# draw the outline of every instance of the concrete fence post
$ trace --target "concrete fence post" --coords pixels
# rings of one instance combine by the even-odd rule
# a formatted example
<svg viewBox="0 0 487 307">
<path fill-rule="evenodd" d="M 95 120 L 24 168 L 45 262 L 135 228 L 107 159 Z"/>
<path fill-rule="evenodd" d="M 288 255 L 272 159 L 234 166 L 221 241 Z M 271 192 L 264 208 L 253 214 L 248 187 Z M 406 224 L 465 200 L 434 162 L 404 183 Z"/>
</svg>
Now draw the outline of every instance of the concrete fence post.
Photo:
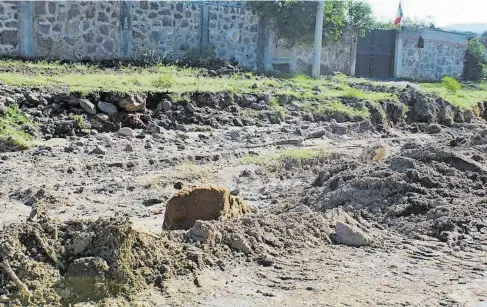
<svg viewBox="0 0 487 307">
<path fill-rule="evenodd" d="M 19 38 L 19 48 L 20 56 L 24 58 L 33 58 L 35 54 L 34 53 L 34 18 L 33 1 L 21 1 L 18 3 L 19 23 L 19 32 L 18 30 Z"/>
<path fill-rule="evenodd" d="M 202 52 L 206 50 L 209 46 L 209 6 L 206 1 L 202 3 L 201 8 L 201 28 L 200 47 L 200 51 Z"/>
<path fill-rule="evenodd" d="M 133 40 L 132 33 L 132 1 L 121 1 L 121 21 L 120 44 L 120 55 L 122 59 L 132 59 L 133 54 L 132 51 Z"/>
</svg>

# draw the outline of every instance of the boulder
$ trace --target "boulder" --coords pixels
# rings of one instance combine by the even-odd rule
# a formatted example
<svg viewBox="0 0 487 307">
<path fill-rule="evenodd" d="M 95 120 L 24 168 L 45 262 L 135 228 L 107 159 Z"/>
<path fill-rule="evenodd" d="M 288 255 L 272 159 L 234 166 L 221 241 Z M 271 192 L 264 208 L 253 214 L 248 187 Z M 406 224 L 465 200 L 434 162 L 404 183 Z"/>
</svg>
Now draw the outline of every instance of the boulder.
<svg viewBox="0 0 487 307">
<path fill-rule="evenodd" d="M 144 96 L 142 95 L 137 94 L 133 94 L 126 97 L 119 101 L 119 107 L 129 112 L 141 112 L 145 111 L 146 105 L 146 100 Z"/>
<path fill-rule="evenodd" d="M 203 186 L 194 188 L 185 188 L 176 193 L 167 203 L 164 219 L 163 228 L 171 230 L 178 229 L 188 229 L 194 226 L 197 220 L 224 220 L 236 218 L 251 211 L 241 197 L 231 195 L 229 189 L 225 187 L 215 186 Z"/>
<path fill-rule="evenodd" d="M 103 112 L 111 115 L 112 114 L 117 113 L 118 109 L 117 108 L 114 104 L 106 102 L 100 101 L 99 100 L 98 105 L 97 103 L 99 109 Z"/>
<path fill-rule="evenodd" d="M 96 106 L 88 100 L 84 99 L 80 99 L 79 102 L 80 105 L 83 110 L 88 113 L 94 115 L 97 113 Z"/>
</svg>

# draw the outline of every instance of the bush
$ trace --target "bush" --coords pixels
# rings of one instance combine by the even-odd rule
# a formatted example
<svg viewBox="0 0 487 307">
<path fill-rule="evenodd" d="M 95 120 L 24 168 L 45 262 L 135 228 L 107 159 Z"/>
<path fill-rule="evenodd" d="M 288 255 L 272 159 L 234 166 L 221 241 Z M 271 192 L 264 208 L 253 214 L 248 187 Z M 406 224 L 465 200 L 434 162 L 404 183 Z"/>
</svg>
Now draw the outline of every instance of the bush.
<svg viewBox="0 0 487 307">
<path fill-rule="evenodd" d="M 447 95 L 455 95 L 461 87 L 460 83 L 454 78 L 450 77 L 444 77 L 441 81 L 442 86 L 446 89 L 447 93 Z"/>
</svg>

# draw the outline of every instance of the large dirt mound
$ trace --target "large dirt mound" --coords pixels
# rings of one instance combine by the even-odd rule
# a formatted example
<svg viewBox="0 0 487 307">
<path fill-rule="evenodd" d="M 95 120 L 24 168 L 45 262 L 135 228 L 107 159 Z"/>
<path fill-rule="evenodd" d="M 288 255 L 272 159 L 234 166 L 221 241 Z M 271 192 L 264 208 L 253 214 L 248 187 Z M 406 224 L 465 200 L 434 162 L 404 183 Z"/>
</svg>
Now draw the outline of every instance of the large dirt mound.
<svg viewBox="0 0 487 307">
<path fill-rule="evenodd" d="M 385 161 L 370 164 L 355 162 L 342 162 L 320 173 L 314 184 L 307 192 L 306 202 L 309 206 L 319 210 L 325 210 L 342 206 L 348 211 L 356 212 L 410 235 L 419 234 L 432 236 L 464 248 L 464 243 L 481 248 L 480 243 L 487 241 L 487 220 L 483 217 L 487 216 L 487 196 L 485 188 L 487 184 L 487 168 L 468 157 L 453 152 L 451 148 L 439 148 L 430 146 L 408 149 L 406 145 L 399 155 L 392 157 Z"/>
<path fill-rule="evenodd" d="M 198 221 L 189 231 L 163 231 L 161 235 L 148 234 L 133 229 L 131 222 L 125 218 L 101 219 L 90 221 L 72 221 L 61 223 L 42 216 L 24 223 L 8 226 L 0 236 L 0 288 L 8 303 L 59 306 L 91 301 L 100 302 L 111 297 L 126 297 L 152 285 L 163 289 L 168 279 L 175 275 L 188 274 L 207 266 L 217 266 L 223 269 L 233 261 L 249 262 L 254 261 L 262 265 L 271 265 L 275 256 L 284 255 L 307 248 L 329 244 L 333 242 L 357 246 L 375 244 L 380 241 L 381 234 L 377 232 L 375 227 L 361 219 L 347 214 L 341 210 L 332 210 L 325 214 L 312 212 L 291 212 L 279 215 L 248 215 L 239 220 L 223 221 Z"/>
</svg>

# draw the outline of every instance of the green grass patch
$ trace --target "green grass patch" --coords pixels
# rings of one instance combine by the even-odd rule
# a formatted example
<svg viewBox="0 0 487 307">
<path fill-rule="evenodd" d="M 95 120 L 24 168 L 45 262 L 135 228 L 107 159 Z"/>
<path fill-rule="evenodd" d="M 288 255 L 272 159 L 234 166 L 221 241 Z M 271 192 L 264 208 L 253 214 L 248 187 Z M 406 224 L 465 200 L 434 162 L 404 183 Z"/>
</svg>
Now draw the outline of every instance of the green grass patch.
<svg viewBox="0 0 487 307">
<path fill-rule="evenodd" d="M 26 117 L 24 113 L 16 106 L 6 108 L 5 114 L 0 117 L 0 142 L 4 143 L 5 142 L 9 143 L 21 149 L 25 149 L 30 148 L 31 142 L 34 138 L 31 134 L 27 133 L 24 128 L 27 126 L 34 127 L 34 125 L 30 119 Z"/>
<path fill-rule="evenodd" d="M 420 83 L 421 87 L 424 92 L 434 94 L 444 98 L 448 103 L 461 109 L 471 109 L 475 105 L 479 103 L 487 100 L 487 84 L 476 84 L 472 86 L 464 86 L 459 89 L 453 94 L 443 85 L 440 83 Z"/>
<path fill-rule="evenodd" d="M 351 118 L 368 119 L 370 118 L 370 114 L 369 110 L 365 107 L 359 109 L 348 106 L 339 101 L 335 100 L 334 101 L 314 102 L 308 102 L 302 105 L 303 111 L 311 113 L 316 115 L 327 116 L 345 116 Z"/>
<path fill-rule="evenodd" d="M 326 157 L 328 153 L 321 149 L 311 148 L 304 149 L 290 149 L 279 151 L 271 152 L 259 155 L 246 155 L 239 161 L 243 164 L 254 164 L 268 168 L 271 170 L 277 170 L 283 167 L 284 164 L 303 164 L 307 162 L 311 162 L 317 159 Z"/>
</svg>

